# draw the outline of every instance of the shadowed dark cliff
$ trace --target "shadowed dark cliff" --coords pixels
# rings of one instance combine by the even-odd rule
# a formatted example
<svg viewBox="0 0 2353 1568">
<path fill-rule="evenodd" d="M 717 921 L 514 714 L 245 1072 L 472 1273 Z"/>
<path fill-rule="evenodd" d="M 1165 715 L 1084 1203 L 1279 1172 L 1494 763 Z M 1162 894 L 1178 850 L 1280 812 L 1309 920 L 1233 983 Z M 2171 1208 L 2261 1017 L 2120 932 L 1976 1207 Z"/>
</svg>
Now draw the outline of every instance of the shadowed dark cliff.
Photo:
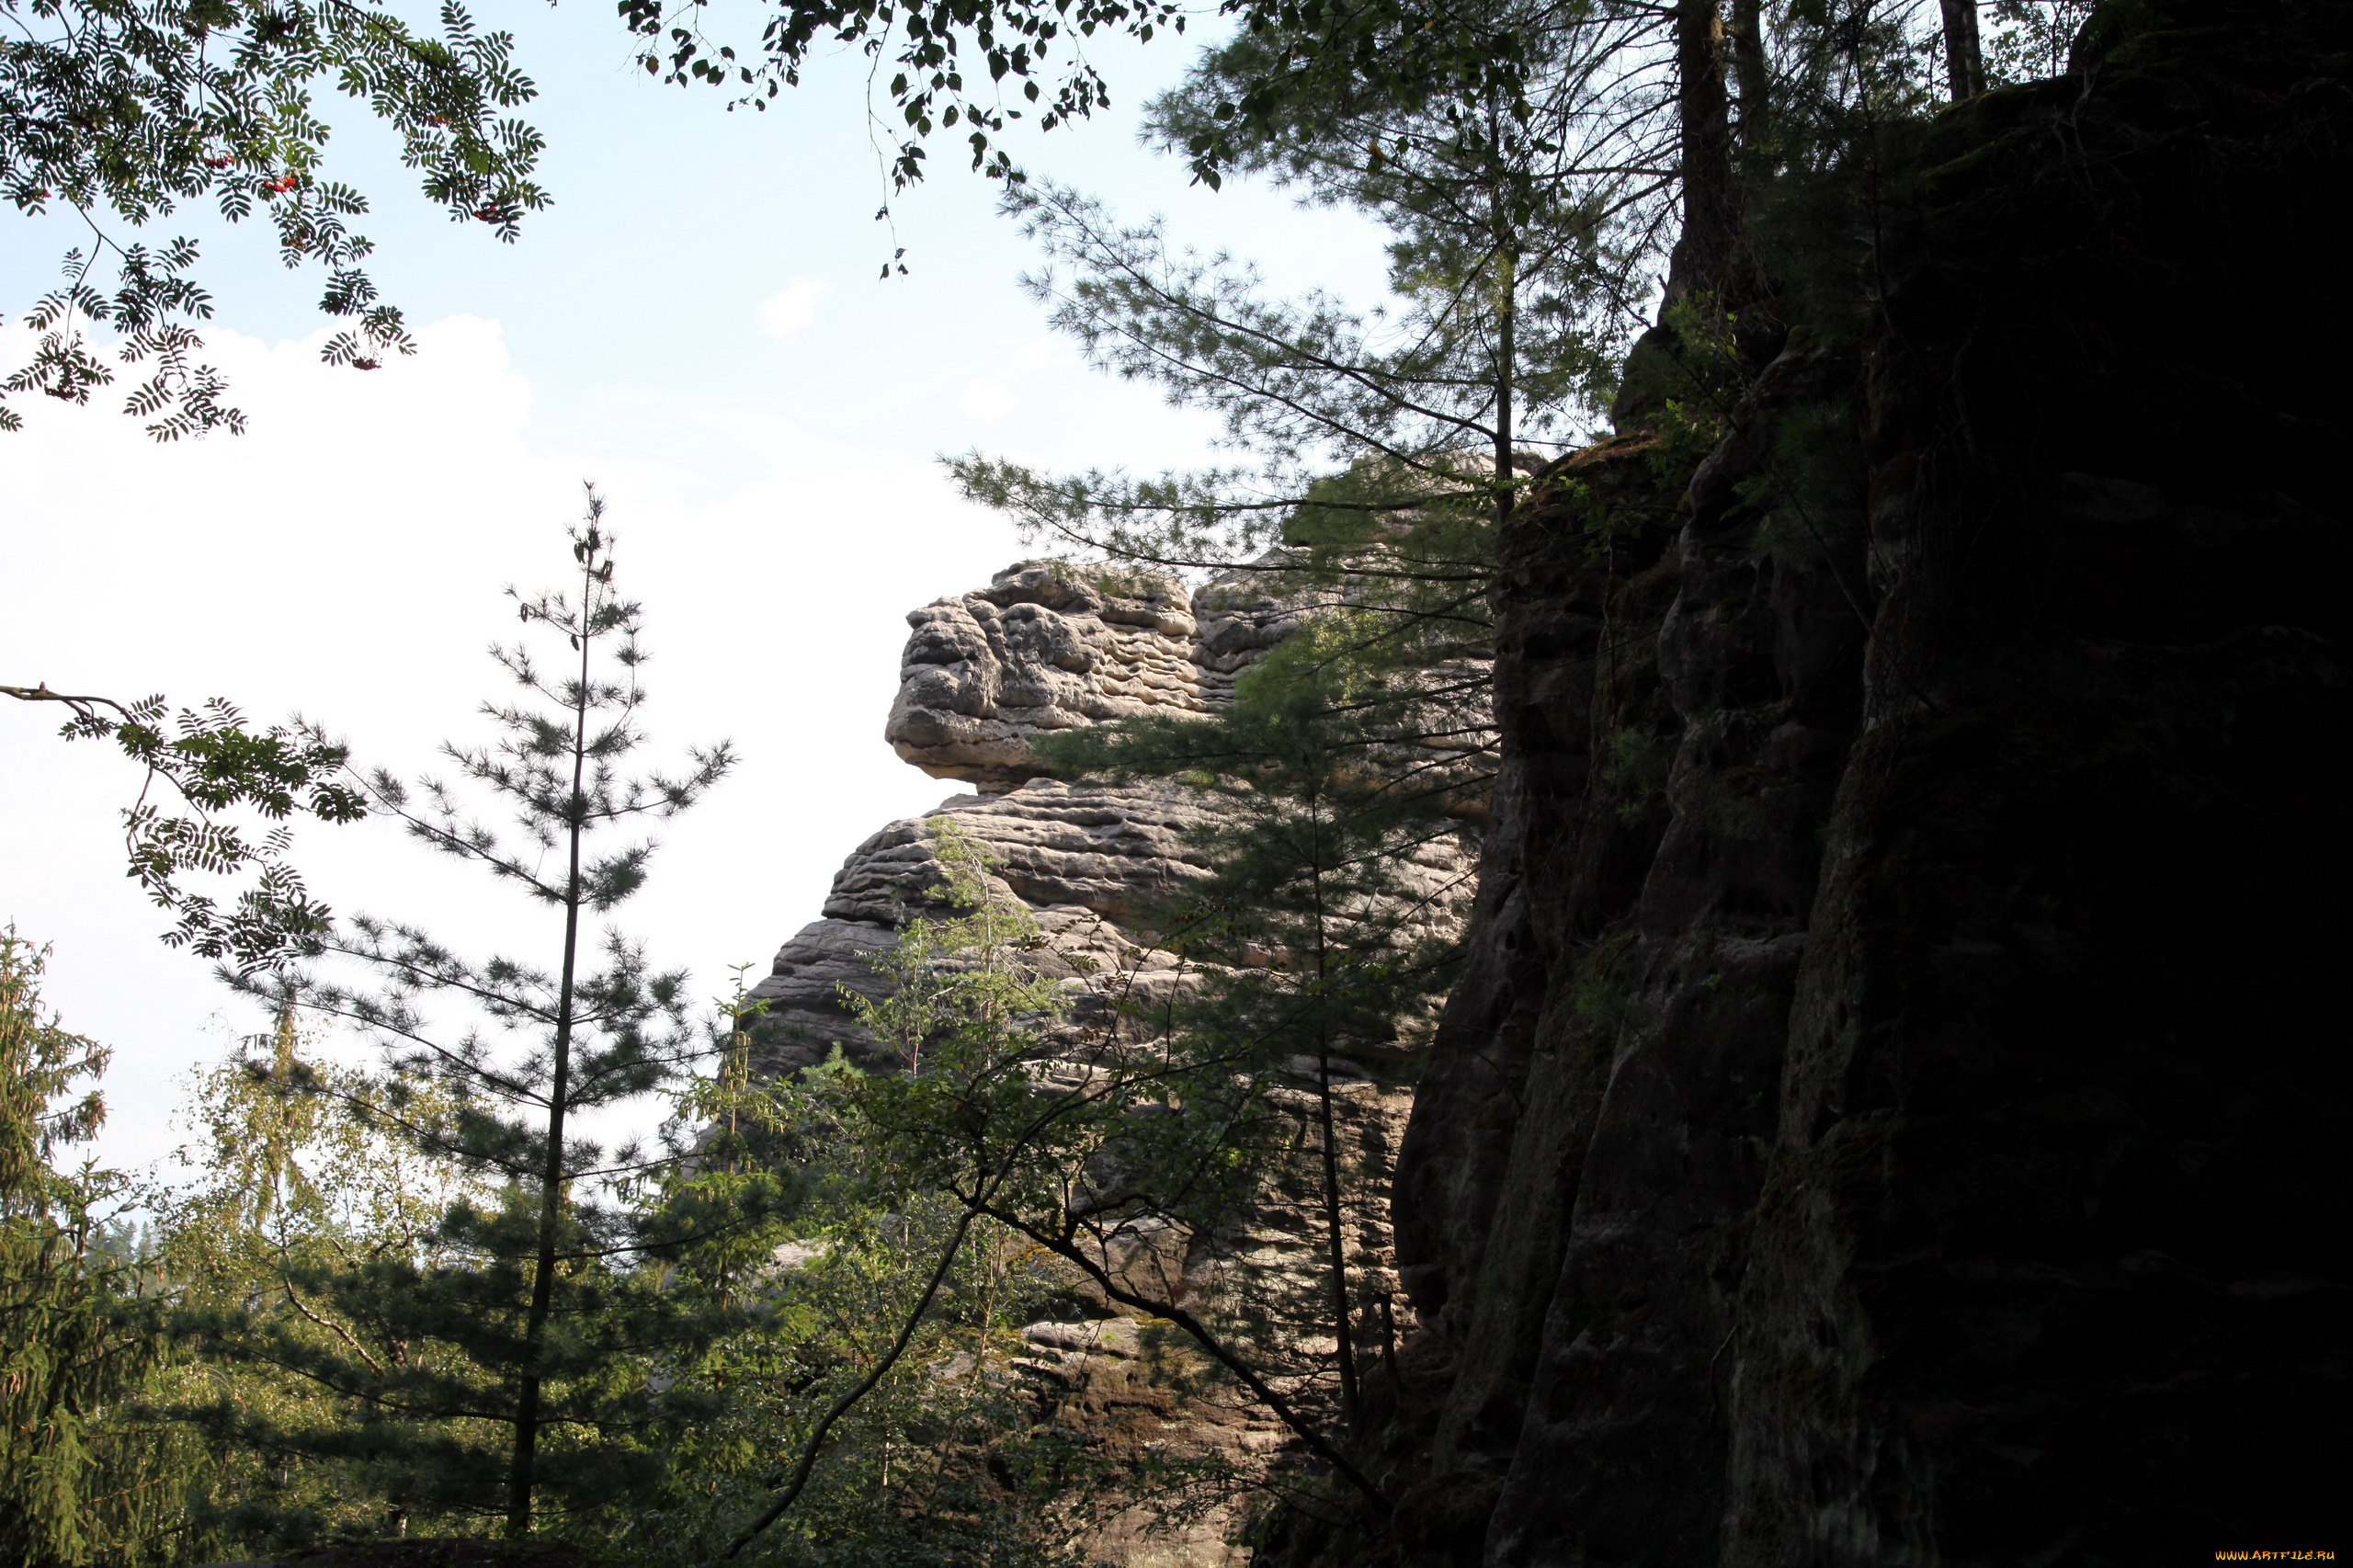
<svg viewBox="0 0 2353 1568">
<path fill-rule="evenodd" d="M 2353 188 L 2353 37 L 2346 6 L 2176 3 L 2103 12 L 2067 77 L 1971 99 L 1893 153 L 1845 305 L 1810 299 L 1696 473 L 1637 435 L 1564 461 L 1510 530 L 1497 587 L 1497 713 L 1506 748 L 1469 959 L 1418 1097 L 1395 1185 L 1400 1272 L 1430 1329 L 1388 1455 L 1404 1507 L 1379 1556 L 1522 1565 L 2143 1563 L 2243 1547 L 2335 1545 L 2336 1439 L 2348 1394 L 2346 954 L 2348 499 L 2345 189 Z"/>
</svg>

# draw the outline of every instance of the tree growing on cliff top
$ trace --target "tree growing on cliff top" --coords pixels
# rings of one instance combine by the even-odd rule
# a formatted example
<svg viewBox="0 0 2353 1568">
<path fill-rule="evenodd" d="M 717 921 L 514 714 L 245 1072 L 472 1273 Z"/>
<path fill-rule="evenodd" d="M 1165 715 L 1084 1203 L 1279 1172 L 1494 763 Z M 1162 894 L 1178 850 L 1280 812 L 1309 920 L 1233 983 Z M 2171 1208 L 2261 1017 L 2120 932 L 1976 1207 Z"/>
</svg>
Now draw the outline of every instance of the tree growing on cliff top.
<svg viewBox="0 0 2353 1568">
<path fill-rule="evenodd" d="M 573 537 L 574 592 L 515 597 L 523 625 L 562 641 L 551 666 L 523 644 L 493 649 L 501 668 L 540 706 L 484 704 L 498 738 L 487 745 L 444 748 L 463 777 L 513 812 L 521 841 L 508 841 L 468 813 L 452 788 L 428 778 L 413 790 L 381 770 L 366 785 L 374 803 L 426 845 L 517 887 L 553 921 L 539 961 L 501 954 L 471 960 L 414 926 L 361 916 L 321 941 L 324 955 L 371 978 L 349 980 L 313 971 L 251 985 L 275 1006 L 296 1005 L 355 1023 L 384 1043 L 401 1077 L 433 1089 L 447 1110 L 431 1115 L 427 1097 L 393 1096 L 382 1124 L 481 1180 L 496 1197 L 451 1207 L 428 1259 L 391 1258 L 308 1274 L 303 1287 L 385 1339 L 439 1350 L 401 1360 L 258 1325 L 258 1337 L 223 1334 L 225 1347 L 313 1380 L 352 1415 L 334 1430 L 257 1429 L 256 1440 L 327 1454 L 367 1451 L 378 1486 L 422 1512 L 463 1519 L 502 1517 L 509 1534 L 531 1534 L 551 1494 L 567 1509 L 605 1504 L 659 1475 L 661 1454 L 628 1440 L 655 1415 L 629 1367 L 648 1344 L 688 1332 L 648 1273 L 621 1267 L 635 1244 L 609 1184 L 646 1163 L 633 1147 L 609 1151 L 581 1133 L 582 1116 L 660 1089 L 705 1048 L 683 972 L 653 971 L 641 946 L 611 927 L 597 943 L 586 926 L 642 887 L 654 846 L 604 835 L 688 809 L 733 766 L 727 744 L 695 751 L 679 775 L 625 775 L 622 765 L 642 745 L 641 607 L 615 588 L 611 541 L 595 492 Z"/>
<path fill-rule="evenodd" d="M 1645 290 L 1638 276 L 1662 183 L 1628 148 L 1597 149 L 1581 129 L 1589 105 L 1576 62 L 1619 51 L 1614 32 L 1551 23 L 1541 6 L 1495 7 L 1484 19 L 1514 28 L 1533 74 L 1515 86 L 1485 80 L 1461 88 L 1367 83 L 1292 97 L 1243 130 L 1229 126 L 1234 97 L 1279 69 L 1282 45 L 1249 34 L 1205 55 L 1180 87 L 1150 106 L 1150 135 L 1166 152 L 1217 139 L 1233 167 L 1268 174 L 1312 202 L 1353 207 L 1387 231 L 1392 306 L 1356 310 L 1319 290 L 1290 301 L 1267 298 L 1248 265 L 1174 248 L 1161 222 L 1124 226 L 1097 202 L 1050 183 L 1009 189 L 1003 204 L 1057 266 L 1024 280 L 1098 369 L 1158 384 L 1171 404 L 1212 410 L 1244 464 L 1136 480 L 1115 469 L 1059 477 L 974 454 L 949 464 L 969 496 L 1008 512 L 1026 531 L 1122 560 L 1200 570 L 1253 564 L 1276 544 L 1315 542 L 1326 574 L 1455 581 L 1483 574 L 1486 554 L 1475 540 L 1459 556 L 1412 549 L 1400 524 L 1440 497 L 1476 494 L 1500 528 L 1546 446 L 1578 440 L 1609 401 L 1617 351 L 1636 329 Z M 1310 533 L 1297 511 L 1312 501 L 1319 525 Z M 1375 540 L 1388 547 L 1383 560 L 1358 560 Z"/>
<path fill-rule="evenodd" d="M 1415 83 L 1323 81 L 1236 123 L 1232 106 L 1283 64 L 1302 36 L 1245 34 L 1204 56 L 1182 85 L 1150 107 L 1153 139 L 1172 153 L 1217 140 L 1229 167 L 1267 174 L 1309 201 L 1354 208 L 1387 231 L 1392 305 L 1358 311 L 1318 290 L 1294 300 L 1270 299 L 1245 263 L 1178 250 L 1159 222 L 1128 226 L 1074 191 L 1034 183 L 1005 198 L 1055 264 L 1027 282 L 1098 368 L 1158 385 L 1171 403 L 1216 412 L 1237 464 L 1140 478 L 1114 468 L 1062 475 L 972 453 L 949 465 L 969 497 L 1006 511 L 1029 536 L 1116 561 L 1248 574 L 1233 590 L 1321 605 L 1348 634 L 1313 639 L 1328 673 L 1302 689 L 1347 690 L 1351 710 L 1333 730 L 1475 759 L 1489 588 L 1499 538 L 1550 451 L 1584 441 L 1609 404 L 1618 354 L 1635 332 L 1673 182 L 1659 170 L 1656 116 L 1636 115 L 1632 131 L 1596 129 L 1600 96 L 1656 17 L 1637 22 L 1505 0 L 1476 9 L 1481 25 L 1512 32 L 1525 76 Z"/>
<path fill-rule="evenodd" d="M 1475 489 L 1503 524 L 1544 453 L 1585 443 L 1614 420 L 1655 423 L 1666 402 L 1715 399 L 1714 340 L 1734 321 L 1744 354 L 1770 353 L 1790 311 L 1756 225 L 1775 181 L 1876 158 L 1884 130 L 1933 106 L 1928 63 L 1938 36 L 1921 5 L 1827 0 L 1768 19 L 1753 1 L 1684 0 L 1671 6 L 1482 0 L 1443 11 L 1445 24 L 1509 41 L 1509 70 L 1404 80 L 1380 69 L 1353 74 L 1355 39 L 1418 28 L 1438 17 L 1385 6 L 1289 12 L 1204 53 L 1180 86 L 1148 106 L 1148 138 L 1164 152 L 1272 178 L 1305 201 L 1358 210 L 1387 231 L 1392 304 L 1358 310 L 1317 290 L 1292 301 L 1267 298 L 1245 262 L 1178 249 L 1159 222 L 1124 225 L 1098 202 L 1051 183 L 1016 184 L 1002 202 L 1055 265 L 1025 281 L 1098 369 L 1159 385 L 1170 403 L 1214 411 L 1242 464 L 1138 479 L 1113 466 L 1060 477 L 972 453 L 949 464 L 970 497 L 1007 512 L 1029 534 L 1120 560 L 1211 571 L 1245 565 L 1300 536 L 1299 509 L 1360 512 L 1357 543 L 1438 495 Z M 1484 566 L 1473 554 L 1365 565 L 1364 572 L 1451 576 Z M 1973 40 L 1954 56 L 1955 95 L 1983 85 Z M 1974 4 L 1953 0 L 1949 30 L 1974 29 Z M 1321 558 L 1326 570 L 1349 572 L 1343 550 Z"/>
</svg>

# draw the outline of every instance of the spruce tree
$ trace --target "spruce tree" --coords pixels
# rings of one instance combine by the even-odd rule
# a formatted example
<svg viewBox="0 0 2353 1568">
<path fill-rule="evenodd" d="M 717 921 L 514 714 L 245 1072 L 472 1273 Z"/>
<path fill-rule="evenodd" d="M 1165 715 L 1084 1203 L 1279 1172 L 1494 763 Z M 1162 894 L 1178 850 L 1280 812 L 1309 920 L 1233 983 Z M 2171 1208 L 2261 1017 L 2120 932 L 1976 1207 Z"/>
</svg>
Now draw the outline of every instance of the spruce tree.
<svg viewBox="0 0 2353 1568">
<path fill-rule="evenodd" d="M 495 739 L 443 750 L 461 778 L 510 812 L 518 834 L 506 837 L 468 812 L 454 787 L 428 778 L 413 789 L 383 770 L 366 780 L 376 810 L 398 817 L 415 839 L 519 892 L 549 922 L 539 955 L 466 958 L 414 924 L 360 916 L 322 941 L 330 965 L 252 983 L 258 994 L 352 1022 L 385 1044 L 396 1079 L 382 1122 L 433 1158 L 453 1161 L 495 1191 L 493 1199 L 454 1203 L 425 1254 L 306 1272 L 298 1283 L 365 1331 L 336 1344 L 262 1323 L 221 1336 L 224 1347 L 301 1374 L 331 1392 L 345 1417 L 332 1428 L 256 1431 L 256 1438 L 324 1456 L 360 1457 L 389 1502 L 468 1528 L 498 1517 L 510 1536 L 533 1534 L 551 1496 L 559 1512 L 588 1511 L 654 1484 L 664 1465 L 655 1447 L 633 1441 L 657 1416 L 637 1357 L 690 1330 L 647 1271 L 629 1267 L 637 1244 L 611 1184 L 648 1163 L 633 1144 L 609 1150 L 582 1134 L 581 1117 L 660 1091 L 708 1047 L 683 972 L 653 970 L 642 945 L 608 925 L 599 939 L 588 928 L 643 885 L 653 843 L 613 834 L 687 810 L 733 765 L 726 744 L 695 751 L 679 775 L 623 771 L 642 744 L 641 607 L 615 588 L 612 542 L 593 489 L 584 522 L 573 531 L 573 589 L 515 598 L 524 627 L 558 642 L 547 665 L 524 643 L 492 650 L 525 701 L 483 705 Z"/>
<path fill-rule="evenodd" d="M 104 1046 L 68 1032 L 42 1010 L 39 983 L 45 955 L 9 929 L 0 932 L 0 1561 L 28 1568 L 74 1568 L 97 1561 L 131 1564 L 167 1561 L 182 1525 L 180 1491 L 194 1471 L 196 1455 L 171 1432 L 140 1420 L 134 1407 L 165 1351 L 159 1321 L 141 1290 L 141 1266 L 108 1232 L 100 1214 L 123 1195 L 120 1180 L 91 1165 L 62 1169 L 59 1155 L 96 1135 L 105 1117 L 97 1083 L 109 1057 Z"/>
</svg>

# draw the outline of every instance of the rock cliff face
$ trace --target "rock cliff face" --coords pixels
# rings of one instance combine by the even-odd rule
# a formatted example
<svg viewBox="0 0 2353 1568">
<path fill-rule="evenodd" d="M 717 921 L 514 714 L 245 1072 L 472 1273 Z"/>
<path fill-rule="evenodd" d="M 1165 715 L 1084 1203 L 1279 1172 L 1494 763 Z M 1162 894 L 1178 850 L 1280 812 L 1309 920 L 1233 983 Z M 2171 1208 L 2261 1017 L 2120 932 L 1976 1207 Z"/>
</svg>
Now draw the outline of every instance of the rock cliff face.
<svg viewBox="0 0 2353 1568">
<path fill-rule="evenodd" d="M 1361 1449 L 1398 1503 L 1392 1518 L 1330 1524 L 1306 1510 L 1271 1538 L 1282 1562 L 1472 1568 L 2129 1565 L 2342 1540 L 2341 1419 L 2353 1391 L 2353 1202 L 2340 1144 L 2353 1102 L 2342 1020 L 2353 809 L 2343 760 L 2348 717 L 2353 325 L 2341 279 L 2353 146 L 2353 18 L 2343 0 L 2143 0 L 2102 7 L 2069 75 L 1956 105 L 1871 173 L 1872 222 L 1838 227 L 1852 288 L 1791 287 L 1722 437 L 1699 457 L 1642 429 L 1555 464 L 1500 541 L 1493 684 L 1502 749 L 1463 971 L 1421 1064 L 1393 1178 L 1396 1275 L 1417 1313 Z M 1026 567 L 921 612 L 891 737 L 912 762 L 981 788 L 942 807 L 1000 851 L 1005 882 L 1062 929 L 1120 951 L 1130 900 L 1192 877 L 1182 795 L 1080 790 L 1026 776 L 1026 736 L 1161 705 L 1204 711 L 1301 611 L 1233 586 L 1189 600 L 1143 583 L 1079 589 Z M 801 1030 L 776 1064 L 847 1031 L 832 986 L 859 982 L 927 847 L 917 823 L 870 839 L 762 989 Z M 1062 1327 L 1038 1326 L 1039 1372 L 1108 1412 L 1159 1408 Z M 1388 1159 L 1404 1074 L 1361 1094 L 1368 1159 Z M 1302 1230 L 1272 1193 L 1251 1241 L 1277 1268 Z M 1186 1417 L 1243 1447 L 1279 1440 L 1239 1411 Z M 1227 1548 L 1202 1536 L 1178 1559 L 1215 1562 Z M 1374 1221 L 1360 1241 L 1374 1269 L 1389 1237 Z"/>
<path fill-rule="evenodd" d="M 2353 528 L 2340 460 L 2353 446 L 2341 269 L 2353 105 L 2347 7 L 2177 2 L 2104 11 L 2073 75 L 1956 106 L 1888 177 L 1870 311 L 1793 333 L 1687 484 L 1636 435 L 1566 460 L 1506 539 L 1498 585 L 1497 713 L 1506 749 L 1469 958 L 1421 1085 L 1396 1180 L 1398 1259 L 1430 1335 L 1394 1537 L 1411 1562 L 1526 1565 L 2145 1563 L 2261 1540 L 2321 1545 L 2343 1518 L 2336 1437 L 2353 1369 L 2342 1021 L 2350 817 L 2343 756 Z M 2231 327 L 2211 312 L 2261 277 L 2268 324 Z"/>
<path fill-rule="evenodd" d="M 1182 835 L 1205 819 L 1202 807 L 1178 790 L 1076 788 L 1040 777 L 1005 793 L 952 795 L 929 814 L 950 818 L 997 860 L 993 884 L 1030 906 L 1062 951 L 1154 970 L 1171 967 L 1130 940 L 1120 924 L 1140 895 L 1163 892 L 1201 873 L 1197 855 Z M 858 846 L 837 875 L 820 918 L 789 939 L 752 994 L 770 1004 L 759 1040 L 763 1072 L 791 1071 L 822 1061 L 835 1041 L 861 1066 L 881 1065 L 866 1036 L 841 1000 L 840 986 L 871 994 L 874 974 L 866 956 L 891 945 L 895 926 L 938 881 L 933 842 L 924 818 L 893 822 Z"/>
</svg>

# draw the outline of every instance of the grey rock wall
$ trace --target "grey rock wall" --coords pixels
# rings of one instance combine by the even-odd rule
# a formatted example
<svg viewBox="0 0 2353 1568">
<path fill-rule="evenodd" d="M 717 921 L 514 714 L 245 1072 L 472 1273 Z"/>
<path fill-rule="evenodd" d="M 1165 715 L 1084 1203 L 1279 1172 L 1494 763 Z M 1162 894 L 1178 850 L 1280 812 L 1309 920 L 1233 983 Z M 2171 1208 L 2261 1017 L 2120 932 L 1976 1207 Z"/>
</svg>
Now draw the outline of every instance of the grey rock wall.
<svg viewBox="0 0 2353 1568">
<path fill-rule="evenodd" d="M 972 784 L 924 816 L 890 823 L 853 850 L 837 874 L 818 918 L 788 939 L 752 995 L 769 1003 L 760 1065 L 785 1072 L 821 1061 L 835 1042 L 860 1062 L 871 1054 L 838 990 L 870 986 L 870 955 L 889 946 L 895 923 L 922 909 L 937 877 L 928 818 L 947 816 L 992 854 L 996 889 L 1028 904 L 1063 947 L 1160 975 L 1174 970 L 1132 926 L 1141 901 L 1175 892 L 1206 869 L 1187 835 L 1209 822 L 1214 799 L 1173 785 L 1108 787 L 1042 778 L 1029 741 L 1039 734 L 1147 713 L 1204 714 L 1231 698 L 1236 678 L 1316 608 L 1317 598 L 1272 591 L 1248 570 L 1227 574 L 1189 595 L 1175 578 L 1146 574 L 1091 575 L 1055 562 L 1024 562 L 997 574 L 986 589 L 942 598 L 915 611 L 884 737 L 904 759 L 933 776 Z M 1427 894 L 1470 883 L 1471 851 L 1445 839 L 1429 846 L 1408 873 Z M 1455 900 L 1437 896 L 1430 904 L 1433 929 L 1459 926 Z"/>
<path fill-rule="evenodd" d="M 2070 76 L 1954 105 L 1887 169 L 1851 315 L 1791 335 L 1695 476 L 1650 475 L 1676 522 L 1658 563 L 1624 581 L 1589 548 L 1619 472 L 1641 489 L 1629 439 L 1569 463 L 1504 544 L 1495 682 L 1506 753 L 1478 918 L 1400 1159 L 1395 1217 L 1404 1276 L 1433 1327 L 1426 1426 L 1402 1436 L 1395 1532 L 1432 1568 L 1859 1568 L 2188 1562 L 2256 1535 L 2333 1542 L 2347 1519 L 2336 1431 L 2353 1373 L 2342 1126 L 2353 1105 L 2340 1014 L 2353 819 L 2346 802 L 2353 525 L 2341 465 L 2353 442 L 2342 210 L 2310 196 L 2345 184 L 2353 134 L 2353 6 L 2158 0 L 2096 24 Z M 2185 332 L 2180 311 L 2256 271 L 2287 331 Z M 1622 790 L 1652 741 L 1671 756 L 1654 818 Z M 1640 656 L 1605 654 L 1613 631 L 1652 650 L 1651 701 Z M 1663 616 L 1639 602 L 1646 575 L 1672 598 Z"/>
<path fill-rule="evenodd" d="M 1077 788 L 1039 777 L 1004 793 L 952 795 L 925 817 L 894 821 L 858 846 L 837 874 L 820 918 L 789 939 L 752 994 L 770 1005 L 759 1036 L 759 1069 L 773 1074 L 822 1062 L 835 1042 L 860 1066 L 885 1066 L 841 999 L 840 986 L 872 994 L 873 971 L 868 956 L 890 947 L 896 924 L 911 913 L 937 912 L 925 896 L 939 881 L 930 817 L 947 817 L 998 861 L 990 878 L 995 890 L 1030 907 L 1061 953 L 1089 958 L 1103 969 L 1137 968 L 1147 991 L 1154 975 L 1174 976 L 1176 965 L 1131 937 L 1125 925 L 1140 897 L 1171 892 L 1204 873 L 1199 852 L 1185 842 L 1184 834 L 1207 820 L 1203 803 L 1177 788 Z"/>
</svg>

